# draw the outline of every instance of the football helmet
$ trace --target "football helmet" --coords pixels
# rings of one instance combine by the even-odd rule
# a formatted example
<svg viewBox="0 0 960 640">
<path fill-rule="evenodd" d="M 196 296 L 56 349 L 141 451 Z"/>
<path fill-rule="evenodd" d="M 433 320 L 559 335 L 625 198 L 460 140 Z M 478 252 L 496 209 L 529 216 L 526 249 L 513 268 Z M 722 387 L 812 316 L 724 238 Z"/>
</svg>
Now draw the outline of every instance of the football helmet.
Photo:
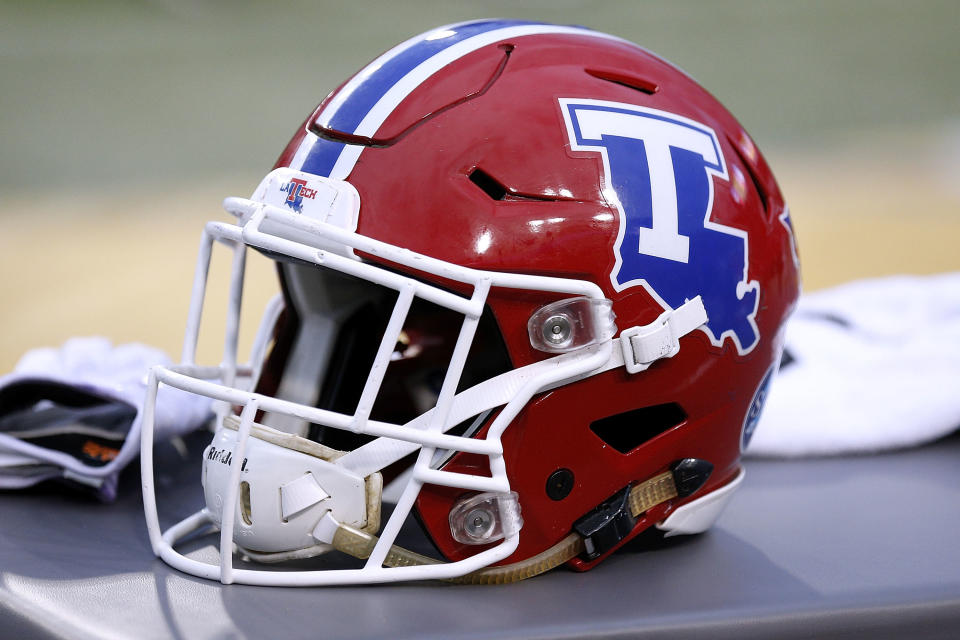
<svg viewBox="0 0 960 640">
<path fill-rule="evenodd" d="M 299 129 L 250 199 L 228 197 L 223 206 L 237 221 L 207 223 L 198 262 L 181 366 L 152 370 L 142 440 L 144 504 L 152 548 L 164 561 L 187 573 L 222 581 L 270 585 L 313 585 L 422 579 L 508 583 L 562 564 L 586 571 L 646 529 L 672 535 L 705 531 L 744 477 L 739 457 L 753 430 L 781 354 L 784 324 L 798 296 L 798 267 L 789 215 L 773 175 L 748 134 L 717 100 L 678 68 L 628 41 L 581 27 L 488 20 L 444 26 L 406 41 L 377 58 L 325 98 Z M 160 383 L 214 398 L 219 407 L 214 438 L 202 457 L 204 508 L 164 532 L 160 529 L 153 475 L 153 398 Z M 216 242 L 234 251 L 225 355 L 220 366 L 199 366 L 194 358 L 210 255 Z M 283 294 L 266 310 L 249 363 L 238 364 L 236 343 L 245 256 L 250 248 L 276 261 Z M 220 530 L 218 562 L 181 553 L 184 538 L 200 529 Z M 402 524 L 417 519 L 436 551 L 416 554 L 397 543 Z"/>
</svg>

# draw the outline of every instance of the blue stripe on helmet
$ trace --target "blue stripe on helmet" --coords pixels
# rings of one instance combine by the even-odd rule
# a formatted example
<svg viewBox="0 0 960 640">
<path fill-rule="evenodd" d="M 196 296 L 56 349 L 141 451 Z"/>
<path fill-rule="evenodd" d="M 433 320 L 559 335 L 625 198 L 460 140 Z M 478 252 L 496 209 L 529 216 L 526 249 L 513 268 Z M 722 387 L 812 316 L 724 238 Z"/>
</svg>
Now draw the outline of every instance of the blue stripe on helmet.
<svg viewBox="0 0 960 640">
<path fill-rule="evenodd" d="M 315 142 L 311 148 L 300 169 L 305 172 L 320 176 L 329 177 L 331 172 L 345 145 L 344 143 L 334 141 L 329 139 L 319 138 Z"/>
<path fill-rule="evenodd" d="M 352 134 L 370 111 L 391 88 L 412 70 L 438 53 L 464 40 L 477 35 L 504 28 L 541 23 L 529 21 L 499 20 L 483 20 L 452 25 L 441 30 L 435 29 L 421 35 L 419 41 L 400 51 L 393 57 L 383 62 L 362 82 L 354 87 L 350 94 L 335 112 L 326 118 L 325 127 Z M 344 147 L 344 143 L 321 138 L 314 143 L 303 163 L 302 170 L 316 175 L 329 176 Z M 427 36 L 436 35 L 449 30 L 450 34 L 428 40 Z"/>
<path fill-rule="evenodd" d="M 325 126 L 340 131 L 353 133 L 366 115 L 381 98 L 402 78 L 422 63 L 441 51 L 473 36 L 503 28 L 537 23 L 516 21 L 490 21 L 460 23 L 444 29 L 450 34 L 430 40 L 424 39 L 429 35 L 438 33 L 437 29 L 421 35 L 421 40 L 384 63 L 366 79 L 361 84 L 357 85 L 343 104 L 328 120 Z"/>
</svg>

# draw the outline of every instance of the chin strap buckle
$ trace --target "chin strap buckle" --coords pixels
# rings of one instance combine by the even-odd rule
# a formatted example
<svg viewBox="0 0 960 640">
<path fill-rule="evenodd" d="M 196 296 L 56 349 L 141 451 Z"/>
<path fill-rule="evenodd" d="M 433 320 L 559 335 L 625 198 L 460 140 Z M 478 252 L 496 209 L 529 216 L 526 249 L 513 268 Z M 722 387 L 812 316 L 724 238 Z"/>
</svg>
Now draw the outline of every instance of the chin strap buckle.
<svg viewBox="0 0 960 640">
<path fill-rule="evenodd" d="M 623 352 L 624 363 L 628 373 L 636 373 L 645 369 L 654 361 L 674 356 L 680 350 L 679 339 L 706 323 L 708 318 L 701 296 L 697 296 L 675 309 L 665 311 L 653 322 L 647 325 L 631 327 L 622 331 L 620 337 L 620 345 Z"/>
<path fill-rule="evenodd" d="M 583 548 L 582 559 L 592 561 L 620 544 L 633 530 L 639 518 L 650 509 L 673 498 L 685 498 L 699 490 L 706 482 L 713 470 L 713 465 L 706 460 L 690 458 L 674 461 L 670 469 L 652 477 L 641 483 L 625 487 L 575 522 L 572 529 L 582 538 Z"/>
<path fill-rule="evenodd" d="M 638 520 L 630 508 L 630 486 L 623 489 L 574 523 L 573 529 L 583 539 L 583 556 L 588 560 L 593 560 L 614 547 L 630 533 Z"/>
</svg>

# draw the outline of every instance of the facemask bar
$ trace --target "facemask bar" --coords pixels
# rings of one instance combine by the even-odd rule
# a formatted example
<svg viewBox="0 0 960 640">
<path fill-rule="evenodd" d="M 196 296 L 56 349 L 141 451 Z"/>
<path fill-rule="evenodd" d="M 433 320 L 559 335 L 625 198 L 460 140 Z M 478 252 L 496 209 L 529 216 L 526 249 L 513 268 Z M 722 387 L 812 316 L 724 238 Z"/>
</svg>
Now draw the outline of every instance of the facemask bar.
<svg viewBox="0 0 960 640">
<path fill-rule="evenodd" d="M 500 544 L 459 562 L 409 567 L 383 568 L 382 564 L 424 483 L 484 492 L 509 493 L 500 435 L 536 392 L 588 374 L 610 360 L 612 344 L 600 344 L 582 354 L 566 354 L 562 365 L 543 369 L 515 388 L 483 441 L 443 433 L 457 422 L 450 417 L 457 400 L 456 390 L 490 287 L 518 288 L 603 299 L 602 291 L 594 283 L 566 279 L 479 271 L 431 258 L 269 204 L 230 197 L 224 207 L 239 217 L 241 226 L 212 222 L 206 226 L 199 253 L 183 353 L 183 366 L 155 369 L 150 373 L 141 446 L 145 513 L 153 551 L 175 568 L 206 578 L 266 585 L 309 585 L 375 582 L 460 576 L 506 558 L 517 548 L 519 533 L 507 536 Z M 413 444 L 420 449 L 413 475 L 363 569 L 280 572 L 233 568 L 233 529 L 240 482 L 240 464 L 233 465 L 222 517 L 219 565 L 192 560 L 174 550 L 173 545 L 186 534 L 213 523 L 205 508 L 161 534 L 153 484 L 153 418 L 158 384 L 162 383 L 213 398 L 225 407 L 242 406 L 234 460 L 242 460 L 254 417 L 259 410 L 294 416 L 326 426 Z M 267 316 L 259 331 L 251 364 L 237 367 L 237 341 L 246 247 L 250 246 L 340 271 L 399 292 L 354 416 L 300 405 L 252 392 L 273 324 Z M 414 296 L 465 315 L 435 408 L 408 425 L 396 425 L 368 419 Z M 216 240 L 234 248 L 234 254 L 223 364 L 216 368 L 195 365 L 195 352 L 212 246 Z M 420 271 L 473 286 L 470 299 L 359 260 L 353 249 Z M 429 468 L 437 449 L 475 453 L 488 457 L 492 477 L 475 476 Z"/>
</svg>

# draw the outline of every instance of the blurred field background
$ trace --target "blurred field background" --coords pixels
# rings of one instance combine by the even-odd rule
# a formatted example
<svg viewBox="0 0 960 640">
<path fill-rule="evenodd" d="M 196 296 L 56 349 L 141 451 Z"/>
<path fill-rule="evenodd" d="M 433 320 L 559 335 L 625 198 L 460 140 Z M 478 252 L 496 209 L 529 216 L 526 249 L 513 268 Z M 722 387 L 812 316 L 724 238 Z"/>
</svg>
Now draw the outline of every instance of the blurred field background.
<svg viewBox="0 0 960 640">
<path fill-rule="evenodd" d="M 59 344 L 70 336 L 100 334 L 119 342 L 139 340 L 178 356 L 200 228 L 207 219 L 225 219 L 218 205 L 225 195 L 249 195 L 301 121 L 330 89 L 383 50 L 430 27 L 471 18 L 499 16 L 582 24 L 636 41 L 683 67 L 722 100 L 743 123 L 766 154 L 791 205 L 808 291 L 856 278 L 896 273 L 927 273 L 960 269 L 960 12 L 956 1 L 828 0 L 609 1 L 541 0 L 514 2 L 499 0 L 303 2 L 65 1 L 0 2 L 0 372 L 9 371 L 26 348 Z M 254 261 L 252 286 L 247 290 L 244 341 L 248 345 L 259 311 L 276 286 L 266 260 Z M 222 322 L 225 295 L 210 295 L 209 337 Z M 208 363 L 217 362 L 220 344 L 211 336 L 200 350 Z M 210 290 L 226 289 L 222 272 Z M 225 251 L 214 269 L 226 270 Z"/>
</svg>

